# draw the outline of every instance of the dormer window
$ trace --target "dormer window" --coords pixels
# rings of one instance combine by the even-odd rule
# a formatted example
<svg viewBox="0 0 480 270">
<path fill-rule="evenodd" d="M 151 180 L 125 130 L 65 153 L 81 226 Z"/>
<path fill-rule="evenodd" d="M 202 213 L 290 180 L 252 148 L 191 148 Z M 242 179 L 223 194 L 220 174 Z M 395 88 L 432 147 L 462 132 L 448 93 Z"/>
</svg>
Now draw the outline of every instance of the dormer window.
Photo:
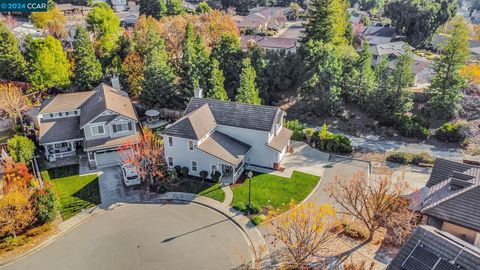
<svg viewBox="0 0 480 270">
<path fill-rule="evenodd" d="M 115 124 L 112 126 L 113 132 L 118 133 L 129 131 L 133 130 L 132 129 L 132 123 L 127 123 Z"/>
<path fill-rule="evenodd" d="M 105 133 L 104 126 L 102 125 L 96 125 L 98 126 L 93 126 L 91 127 L 92 135 L 96 136 L 99 135 L 103 134 Z"/>
</svg>

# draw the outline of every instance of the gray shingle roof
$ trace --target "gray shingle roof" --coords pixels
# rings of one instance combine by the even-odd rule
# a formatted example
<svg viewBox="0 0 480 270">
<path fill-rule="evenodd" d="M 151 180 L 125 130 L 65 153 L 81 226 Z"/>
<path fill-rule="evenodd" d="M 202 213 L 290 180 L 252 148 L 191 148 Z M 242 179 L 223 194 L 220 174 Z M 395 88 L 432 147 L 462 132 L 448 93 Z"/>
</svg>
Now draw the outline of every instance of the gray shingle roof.
<svg viewBox="0 0 480 270">
<path fill-rule="evenodd" d="M 190 112 L 178 120 L 172 125 L 166 128 L 161 134 L 180 137 L 189 139 L 198 140 L 203 137 L 210 132 L 216 127 L 216 123 L 208 104 L 203 104 L 202 106 Z"/>
<path fill-rule="evenodd" d="M 141 136 L 137 126 L 137 130 L 134 134 L 126 136 L 113 138 L 108 137 L 104 138 L 97 139 L 91 140 L 84 140 L 84 149 L 89 151 L 103 149 L 109 149 L 126 145 L 135 144 L 139 143 L 141 140 Z"/>
<path fill-rule="evenodd" d="M 415 229 L 412 235 L 405 243 L 396 256 L 388 266 L 386 270 L 417 270 L 430 269 L 434 270 L 451 269 L 478 270 L 480 263 L 480 250 L 472 245 L 465 242 L 448 233 L 440 231 L 430 226 L 420 226 Z M 437 264 L 436 268 L 426 267 L 433 262 Z M 452 268 L 452 263 L 456 266 L 460 267 L 458 268 Z M 420 256 L 419 260 L 415 259 Z M 440 268 L 441 265 L 445 268 Z"/>
<path fill-rule="evenodd" d="M 272 148 L 280 152 L 282 152 L 285 147 L 290 139 L 293 133 L 293 131 L 284 127 L 282 127 L 278 134 L 273 137 L 267 145 Z"/>
<path fill-rule="evenodd" d="M 43 120 L 40 122 L 39 137 L 39 143 L 42 144 L 79 139 L 83 139 L 83 133 L 79 126 L 79 117 L 68 117 L 66 118 L 62 118 L 47 120 Z"/>
<path fill-rule="evenodd" d="M 80 92 L 60 94 L 50 99 L 44 100 L 40 108 L 40 113 L 49 113 L 70 111 L 74 110 L 79 109 L 84 102 L 95 93 L 92 91 L 83 91 L 85 92 Z"/>
<path fill-rule="evenodd" d="M 433 216 L 458 225 L 480 231 L 480 167 L 442 159 L 437 159 L 427 184 L 430 188 L 422 205 L 421 211 L 425 214 Z M 463 185 L 463 189 L 455 185 L 456 181 Z M 468 180 L 460 180 L 464 178 Z"/>
<path fill-rule="evenodd" d="M 196 147 L 200 150 L 211 155 L 229 163 L 235 166 L 239 164 L 244 158 L 251 146 L 242 142 L 223 133 L 215 131 L 204 141 Z"/>
<path fill-rule="evenodd" d="M 272 106 L 256 105 L 207 99 L 199 98 L 192 98 L 186 108 L 185 115 L 191 112 L 205 104 L 208 104 L 217 124 L 220 125 L 229 126 L 262 131 L 271 131 L 276 119 L 281 116 L 281 109 Z"/>
<path fill-rule="evenodd" d="M 84 127 L 88 123 L 97 117 L 102 113 L 107 110 L 109 110 L 113 112 L 131 119 L 135 121 L 139 121 L 138 120 L 136 113 L 130 100 L 128 96 L 125 92 L 117 90 L 106 84 L 102 83 L 93 90 L 95 94 L 90 97 L 86 102 L 84 102 L 81 108 L 80 127 Z"/>
</svg>

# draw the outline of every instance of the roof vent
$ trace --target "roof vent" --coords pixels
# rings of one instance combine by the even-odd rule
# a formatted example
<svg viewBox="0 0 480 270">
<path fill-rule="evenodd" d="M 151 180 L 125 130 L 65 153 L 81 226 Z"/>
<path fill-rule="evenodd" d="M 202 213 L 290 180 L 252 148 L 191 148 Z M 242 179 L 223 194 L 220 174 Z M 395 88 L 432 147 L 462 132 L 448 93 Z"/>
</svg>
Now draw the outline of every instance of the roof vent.
<svg viewBox="0 0 480 270">
<path fill-rule="evenodd" d="M 454 177 L 451 177 L 450 182 L 450 189 L 453 190 L 464 189 L 462 188 L 468 187 L 472 185 L 473 185 L 473 181 L 463 179 Z"/>
</svg>

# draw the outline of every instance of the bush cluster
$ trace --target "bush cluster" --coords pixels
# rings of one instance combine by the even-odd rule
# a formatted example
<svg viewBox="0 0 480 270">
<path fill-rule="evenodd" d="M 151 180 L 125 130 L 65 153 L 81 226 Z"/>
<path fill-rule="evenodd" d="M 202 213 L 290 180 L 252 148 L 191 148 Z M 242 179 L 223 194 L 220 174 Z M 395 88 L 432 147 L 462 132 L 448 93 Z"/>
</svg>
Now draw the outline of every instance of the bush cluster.
<svg viewBox="0 0 480 270">
<path fill-rule="evenodd" d="M 432 164 L 434 164 L 435 160 L 435 158 L 427 153 L 417 153 L 419 154 L 413 153 L 397 152 L 389 155 L 386 159 L 386 160 L 394 163 L 406 165 L 410 164 L 414 164 L 417 165 L 421 163 Z"/>
<path fill-rule="evenodd" d="M 246 214 L 248 213 L 248 205 L 247 205 L 242 202 L 238 202 L 234 204 L 233 205 L 232 207 L 236 210 L 242 212 Z M 250 213 L 254 215 L 258 214 L 262 212 L 262 208 L 254 203 L 251 204 Z"/>
<path fill-rule="evenodd" d="M 322 127 L 322 129 L 315 134 L 315 145 L 319 150 L 334 153 L 344 154 L 348 154 L 352 153 L 353 149 L 351 145 L 351 142 L 349 138 L 343 135 L 339 134 L 335 134 L 328 131 L 328 127 L 324 124 Z"/>
<path fill-rule="evenodd" d="M 409 116 L 402 114 L 395 114 L 390 123 L 384 123 L 384 124 L 393 126 L 402 136 L 407 137 L 423 139 L 427 139 L 431 135 L 429 130 L 424 123 L 422 123 L 419 119 Z"/>
<path fill-rule="evenodd" d="M 301 122 L 297 119 L 293 120 L 287 121 L 285 121 L 283 125 L 285 127 L 293 131 L 293 133 L 291 139 L 297 141 L 301 141 L 305 139 L 304 129 L 306 128 L 306 124 L 305 124 Z"/>
<path fill-rule="evenodd" d="M 465 130 L 468 126 L 468 124 L 462 121 L 460 121 L 456 123 L 446 123 L 441 126 L 436 132 L 435 135 L 438 140 L 445 142 L 454 143 L 459 143 L 464 141 L 466 137 Z"/>
<path fill-rule="evenodd" d="M 40 224 L 44 224 L 52 221 L 55 219 L 57 211 L 57 203 L 55 194 L 49 187 L 44 189 L 37 189 L 32 196 L 33 205 L 35 210 L 36 223 Z"/>
</svg>

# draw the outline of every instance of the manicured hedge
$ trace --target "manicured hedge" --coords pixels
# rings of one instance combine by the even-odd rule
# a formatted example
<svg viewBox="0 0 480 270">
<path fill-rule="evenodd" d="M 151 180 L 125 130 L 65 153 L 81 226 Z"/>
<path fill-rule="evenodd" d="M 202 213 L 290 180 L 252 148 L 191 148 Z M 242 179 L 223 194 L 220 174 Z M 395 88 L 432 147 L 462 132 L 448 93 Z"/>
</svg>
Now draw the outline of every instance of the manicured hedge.
<svg viewBox="0 0 480 270">
<path fill-rule="evenodd" d="M 430 164 L 434 164 L 435 160 L 435 158 L 427 153 L 419 153 L 417 154 L 415 153 L 396 152 L 391 154 L 385 159 L 388 161 L 395 163 L 406 165 L 410 164 L 414 164 L 417 165 L 421 163 Z"/>
</svg>

